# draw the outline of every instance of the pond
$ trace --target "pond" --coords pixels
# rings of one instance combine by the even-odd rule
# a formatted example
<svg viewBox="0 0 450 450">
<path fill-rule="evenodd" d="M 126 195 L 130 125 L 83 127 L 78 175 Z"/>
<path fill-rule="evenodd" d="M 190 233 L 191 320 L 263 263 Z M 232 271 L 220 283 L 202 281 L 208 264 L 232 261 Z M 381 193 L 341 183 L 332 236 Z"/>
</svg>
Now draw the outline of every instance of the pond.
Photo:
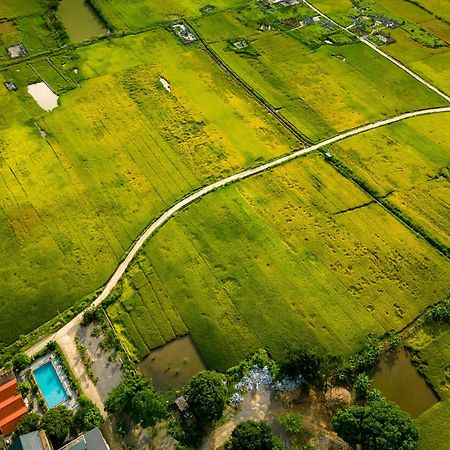
<svg viewBox="0 0 450 450">
<path fill-rule="evenodd" d="M 190 336 L 185 336 L 169 343 L 151 352 L 149 356 L 139 365 L 139 368 L 144 375 L 152 380 L 153 384 L 158 391 L 166 391 L 172 388 L 178 388 L 183 386 L 192 376 L 206 368 L 200 355 L 195 345 Z"/>
<path fill-rule="evenodd" d="M 435 404 L 439 400 L 422 375 L 417 370 L 413 364 L 404 348 L 399 348 L 397 351 L 388 353 L 379 363 L 373 375 L 373 387 L 378 388 L 386 398 L 395 402 L 405 411 L 415 418 Z"/>
<path fill-rule="evenodd" d="M 29 93 L 39 105 L 40 107 L 49 112 L 58 107 L 58 96 L 49 88 L 47 84 L 43 82 L 33 84 L 29 85 L 27 89 Z"/>
<path fill-rule="evenodd" d="M 14 33 L 18 31 L 16 27 L 12 22 L 8 21 L 4 22 L 0 22 L 0 34 L 10 34 Z"/>
<path fill-rule="evenodd" d="M 104 24 L 92 8 L 83 0 L 61 0 L 58 10 L 58 14 L 63 22 L 69 36 L 72 41 L 77 42 L 81 42 L 92 37 L 105 34 L 107 30 Z"/>
</svg>

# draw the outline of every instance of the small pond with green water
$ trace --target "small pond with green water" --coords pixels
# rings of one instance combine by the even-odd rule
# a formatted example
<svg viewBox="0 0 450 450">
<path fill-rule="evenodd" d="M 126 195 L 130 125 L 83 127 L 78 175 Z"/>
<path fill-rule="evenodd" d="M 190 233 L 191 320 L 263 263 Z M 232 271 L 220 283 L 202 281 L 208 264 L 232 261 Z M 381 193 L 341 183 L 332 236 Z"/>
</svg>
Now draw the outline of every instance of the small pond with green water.
<svg viewBox="0 0 450 450">
<path fill-rule="evenodd" d="M 195 345 L 190 336 L 185 336 L 169 343 L 151 352 L 149 356 L 140 363 L 139 368 L 144 375 L 151 380 L 156 389 L 160 391 L 166 391 L 172 388 L 177 388 L 181 387 L 195 374 L 205 369 L 204 363 Z"/>
<path fill-rule="evenodd" d="M 415 418 L 432 406 L 439 400 L 422 375 L 417 370 L 411 361 L 405 349 L 402 347 L 394 352 L 390 352 L 384 356 L 373 373 L 373 387 L 378 388 L 384 397 L 395 402 L 405 411 Z"/>
<path fill-rule="evenodd" d="M 71 40 L 75 42 L 79 42 L 100 35 L 105 34 L 107 30 L 104 24 L 92 8 L 83 0 L 61 0 L 58 10 L 58 14 L 64 25 Z"/>
</svg>

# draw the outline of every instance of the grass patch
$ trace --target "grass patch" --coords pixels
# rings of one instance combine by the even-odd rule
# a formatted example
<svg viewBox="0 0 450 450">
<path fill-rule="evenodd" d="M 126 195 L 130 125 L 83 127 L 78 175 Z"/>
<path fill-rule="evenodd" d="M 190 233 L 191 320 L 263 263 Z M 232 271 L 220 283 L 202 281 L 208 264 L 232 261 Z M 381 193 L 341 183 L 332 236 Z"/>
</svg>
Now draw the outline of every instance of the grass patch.
<svg viewBox="0 0 450 450">
<path fill-rule="evenodd" d="M 416 353 L 422 371 L 441 398 L 439 402 L 421 415 L 418 419 L 418 423 L 421 437 L 419 447 L 420 450 L 432 448 L 438 450 L 444 450 L 448 448 L 448 444 L 450 437 L 450 433 L 445 424 L 449 422 L 450 418 L 450 333 L 447 326 L 424 326 L 418 329 L 412 337 L 406 342 Z"/>
</svg>

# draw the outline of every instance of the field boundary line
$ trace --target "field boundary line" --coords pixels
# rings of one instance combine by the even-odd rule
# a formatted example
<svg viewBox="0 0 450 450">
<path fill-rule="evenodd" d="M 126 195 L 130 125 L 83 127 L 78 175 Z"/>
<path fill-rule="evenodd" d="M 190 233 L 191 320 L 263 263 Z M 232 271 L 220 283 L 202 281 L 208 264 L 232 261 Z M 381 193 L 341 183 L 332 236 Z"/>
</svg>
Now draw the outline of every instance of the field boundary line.
<svg viewBox="0 0 450 450">
<path fill-rule="evenodd" d="M 284 164 L 314 151 L 354 136 L 389 125 L 411 118 L 438 113 L 450 113 L 450 106 L 426 109 L 410 112 L 364 125 L 344 132 L 308 147 L 296 150 L 289 154 L 275 159 L 256 167 L 248 169 L 212 183 L 192 193 L 176 203 L 149 225 L 138 238 L 112 275 L 97 298 L 86 309 L 100 305 L 110 294 L 125 273 L 137 254 L 149 238 L 153 235 L 177 213 L 211 192 L 241 180 L 248 178 Z M 83 310 L 59 330 L 26 350 L 27 354 L 32 355 L 44 348 L 49 342 L 63 337 L 75 326 L 80 324 L 85 310 Z"/>
<path fill-rule="evenodd" d="M 377 46 L 368 40 L 363 37 L 361 37 L 351 31 L 338 23 L 324 13 L 307 0 L 304 0 L 304 3 L 311 9 L 322 17 L 326 18 L 328 20 L 339 28 L 355 37 L 361 42 L 368 46 L 382 56 L 407 73 L 429 89 L 433 91 L 449 103 L 450 103 L 450 96 L 423 78 L 411 69 L 401 62 L 395 58 L 389 55 L 383 51 Z"/>
<path fill-rule="evenodd" d="M 205 52 L 210 56 L 213 61 L 249 95 L 261 105 L 278 122 L 291 133 L 300 141 L 308 145 L 313 143 L 313 141 L 305 135 L 292 123 L 286 118 L 280 114 L 278 112 L 260 93 L 244 80 L 232 69 L 226 64 L 214 50 L 207 45 L 194 26 L 187 20 L 185 20 L 186 24 L 193 30 Z"/>
</svg>

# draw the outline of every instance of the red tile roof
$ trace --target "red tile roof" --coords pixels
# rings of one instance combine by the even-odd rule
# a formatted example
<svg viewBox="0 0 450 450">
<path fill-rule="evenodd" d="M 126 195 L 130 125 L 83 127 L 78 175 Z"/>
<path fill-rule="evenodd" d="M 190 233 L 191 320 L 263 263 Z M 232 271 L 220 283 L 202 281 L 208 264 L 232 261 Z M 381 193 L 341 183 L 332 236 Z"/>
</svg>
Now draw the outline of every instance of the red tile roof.
<svg viewBox="0 0 450 450">
<path fill-rule="evenodd" d="M 18 391 L 18 385 L 17 380 L 13 377 L 0 386 L 0 433 L 6 436 L 14 432 L 21 418 L 28 412 L 21 394 Z"/>
</svg>

